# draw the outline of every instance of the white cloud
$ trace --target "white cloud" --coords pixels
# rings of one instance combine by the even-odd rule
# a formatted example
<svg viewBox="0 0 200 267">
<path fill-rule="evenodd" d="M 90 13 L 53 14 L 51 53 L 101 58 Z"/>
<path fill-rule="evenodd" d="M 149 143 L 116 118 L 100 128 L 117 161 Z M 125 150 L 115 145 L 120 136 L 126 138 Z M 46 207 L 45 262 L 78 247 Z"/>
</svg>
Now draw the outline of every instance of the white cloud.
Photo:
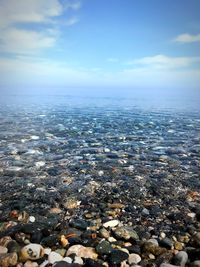
<svg viewBox="0 0 200 267">
<path fill-rule="evenodd" d="M 56 39 L 56 35 L 53 31 L 53 33 L 47 31 L 41 32 L 33 31 L 29 30 L 25 30 L 14 28 L 9 28 L 9 30 L 6 30 L 1 32 L 0 41 L 0 50 L 6 52 L 21 54 L 34 53 L 40 50 L 41 49 L 52 47 L 55 43 Z"/>
<path fill-rule="evenodd" d="M 186 33 L 179 35 L 174 39 L 175 42 L 184 43 L 200 42 L 200 34 L 193 35 Z"/>
<path fill-rule="evenodd" d="M 67 0 L 63 1 L 55 0 L 0 0 L 0 51 L 15 54 L 24 54 L 40 52 L 44 49 L 54 46 L 59 36 L 60 26 L 58 22 L 61 19 L 65 16 L 65 12 L 69 9 L 78 10 L 81 6 L 80 1 L 73 1 Z M 66 17 L 66 21 L 63 25 L 71 26 L 79 21 L 76 16 Z"/>
<path fill-rule="evenodd" d="M 63 7 L 58 0 L 16 0 L 2 0 L 0 3 L 0 25 L 5 27 L 11 25 L 15 23 L 35 23 L 48 22 L 54 17 L 60 16 L 63 12 L 64 11 Z"/>
<path fill-rule="evenodd" d="M 136 67 L 146 67 L 154 69 L 175 69 L 187 67 L 191 66 L 194 63 L 199 63 L 200 61 L 200 57 L 171 57 L 164 55 L 157 55 L 149 57 L 145 57 L 138 59 L 137 59 L 127 62 L 127 65 L 132 65 Z"/>
</svg>

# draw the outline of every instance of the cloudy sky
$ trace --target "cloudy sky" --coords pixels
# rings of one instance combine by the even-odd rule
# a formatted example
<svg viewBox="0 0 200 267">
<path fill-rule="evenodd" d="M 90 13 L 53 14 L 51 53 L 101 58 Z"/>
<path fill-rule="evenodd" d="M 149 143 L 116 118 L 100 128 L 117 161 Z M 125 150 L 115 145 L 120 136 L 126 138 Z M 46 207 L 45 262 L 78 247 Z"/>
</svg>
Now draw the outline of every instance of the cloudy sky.
<svg viewBox="0 0 200 267">
<path fill-rule="evenodd" d="M 92 88 L 92 90 L 121 90 L 125 88 L 132 90 L 148 89 L 169 90 L 199 90 L 200 80 L 200 18 L 199 14 L 200 0 L 83 0 L 0 0 L 0 86 L 2 90 L 6 88 L 22 88 L 28 91 L 35 90 L 63 90 L 67 92 L 76 88 Z"/>
</svg>

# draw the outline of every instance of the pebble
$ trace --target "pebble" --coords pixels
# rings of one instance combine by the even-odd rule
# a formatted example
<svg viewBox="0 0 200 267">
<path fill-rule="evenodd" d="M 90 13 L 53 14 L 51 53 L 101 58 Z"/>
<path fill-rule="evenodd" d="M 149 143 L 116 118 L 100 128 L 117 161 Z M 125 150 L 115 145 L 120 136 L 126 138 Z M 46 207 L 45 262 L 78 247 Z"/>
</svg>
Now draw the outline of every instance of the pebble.
<svg viewBox="0 0 200 267">
<path fill-rule="evenodd" d="M 98 254 L 102 255 L 106 254 L 110 254 L 112 250 L 112 248 L 109 242 L 104 240 L 102 241 L 96 246 L 96 250 Z"/>
<path fill-rule="evenodd" d="M 185 251 L 181 251 L 179 252 L 174 256 L 173 261 L 174 264 L 180 266 L 184 267 L 186 264 L 188 260 L 188 255 Z"/>
<path fill-rule="evenodd" d="M 101 228 L 99 231 L 99 235 L 104 238 L 107 239 L 111 236 L 110 235 L 109 230 L 108 232 L 105 228 Z"/>
<path fill-rule="evenodd" d="M 73 262 L 72 258 L 68 257 L 64 257 L 62 261 L 64 261 L 68 263 L 72 263 Z"/>
<path fill-rule="evenodd" d="M 44 254 L 44 250 L 42 246 L 41 245 L 32 243 L 33 244 L 29 244 L 22 248 L 20 253 L 20 257 L 22 261 L 25 261 L 30 259 L 31 260 L 36 260 L 42 258 Z"/>
<path fill-rule="evenodd" d="M 141 259 L 140 255 L 133 253 L 129 255 L 128 262 L 130 264 L 134 264 L 134 265 L 139 263 L 141 260 Z"/>
<path fill-rule="evenodd" d="M 81 257 L 79 257 L 75 256 L 73 264 L 74 263 L 76 263 L 82 265 L 84 264 L 83 259 L 82 261 Z"/>
<path fill-rule="evenodd" d="M 200 267 L 200 260 L 198 260 L 194 261 L 195 262 L 190 263 L 190 267 Z"/>
<path fill-rule="evenodd" d="M 18 261 L 18 258 L 17 253 L 14 252 L 14 253 L 1 254 L 0 257 L 0 266 L 3 267 L 16 266 Z"/>
<path fill-rule="evenodd" d="M 132 228 L 127 226 L 122 226 L 124 227 L 119 227 L 114 230 L 115 235 L 117 238 L 121 238 L 127 240 L 131 239 L 138 240 L 139 240 L 139 237 L 137 233 Z"/>
<path fill-rule="evenodd" d="M 34 221 L 35 223 L 35 219 L 36 220 L 34 216 L 30 216 L 29 218 L 29 222 L 33 223 Z"/>
<path fill-rule="evenodd" d="M 62 257 L 59 253 L 52 251 L 48 256 L 48 261 L 50 264 L 54 264 L 56 262 L 62 261 L 63 259 L 63 255 Z"/>
<path fill-rule="evenodd" d="M 0 254 L 4 254 L 8 252 L 8 249 L 6 247 L 2 246 L 0 246 Z"/>
<path fill-rule="evenodd" d="M 159 243 L 161 247 L 164 247 L 168 249 L 172 249 L 173 245 L 173 241 L 172 240 L 168 238 L 164 238 L 164 239 L 159 240 Z"/>
<path fill-rule="evenodd" d="M 111 228 L 112 228 L 116 227 L 119 223 L 119 221 L 117 220 L 111 220 L 107 222 L 102 225 L 106 228 L 110 227 Z"/>
<path fill-rule="evenodd" d="M 125 252 L 120 250 L 113 250 L 110 255 L 109 258 L 109 262 L 111 266 L 114 265 L 119 264 L 124 261 L 128 259 L 129 256 L 130 255 Z"/>
<path fill-rule="evenodd" d="M 27 261 L 26 263 L 25 261 L 24 267 L 38 267 L 39 266 L 37 262 Z"/>
<path fill-rule="evenodd" d="M 81 245 L 74 245 L 70 247 L 67 252 L 67 256 L 72 255 L 70 254 L 74 254 L 78 256 L 78 257 L 85 258 L 97 259 L 98 255 L 95 251 L 95 249 L 91 247 L 85 247 Z"/>
</svg>

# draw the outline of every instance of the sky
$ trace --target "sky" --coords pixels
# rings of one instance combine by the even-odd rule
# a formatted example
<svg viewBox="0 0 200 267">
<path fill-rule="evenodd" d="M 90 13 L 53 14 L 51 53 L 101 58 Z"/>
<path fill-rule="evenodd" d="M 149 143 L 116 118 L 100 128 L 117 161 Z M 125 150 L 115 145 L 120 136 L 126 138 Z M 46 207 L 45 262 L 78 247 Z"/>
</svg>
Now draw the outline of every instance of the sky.
<svg viewBox="0 0 200 267">
<path fill-rule="evenodd" d="M 72 93 L 78 90 L 83 93 L 89 90 L 97 93 L 102 92 L 121 93 L 127 90 L 134 92 L 141 90 L 161 92 L 173 90 L 200 91 L 200 0 L 194 0 L 66 0 L 0 0 L 0 87 L 1 91 L 23 90 L 27 92 L 59 92 Z"/>
</svg>

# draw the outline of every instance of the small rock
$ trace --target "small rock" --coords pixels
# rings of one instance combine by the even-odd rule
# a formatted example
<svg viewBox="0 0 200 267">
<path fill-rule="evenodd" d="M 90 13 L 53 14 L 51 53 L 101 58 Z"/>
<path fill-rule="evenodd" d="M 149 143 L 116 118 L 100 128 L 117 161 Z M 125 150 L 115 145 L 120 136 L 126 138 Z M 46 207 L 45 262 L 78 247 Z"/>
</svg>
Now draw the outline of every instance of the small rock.
<svg viewBox="0 0 200 267">
<path fill-rule="evenodd" d="M 120 250 L 113 250 L 110 255 L 109 260 L 111 266 L 119 264 L 124 261 L 128 259 L 129 255 L 125 252 Z"/>
<path fill-rule="evenodd" d="M 200 267 L 200 260 L 198 260 L 194 261 L 195 262 L 190 263 L 190 267 Z"/>
<path fill-rule="evenodd" d="M 72 263 L 76 263 L 82 265 L 84 264 L 83 260 L 79 257 L 76 256 L 74 259 L 74 262 Z"/>
<path fill-rule="evenodd" d="M 159 240 L 159 243 L 161 247 L 166 247 L 164 248 L 171 249 L 173 246 L 173 241 L 172 240 L 168 238 L 164 238 L 164 239 Z"/>
<path fill-rule="evenodd" d="M 139 238 L 139 237 L 136 232 L 136 231 L 133 230 L 132 227 L 125 226 L 123 227 L 119 227 L 114 230 L 114 232 L 117 238 L 119 238 L 127 240 L 131 239 L 138 240 Z"/>
<path fill-rule="evenodd" d="M 3 267 L 16 266 L 17 264 L 18 258 L 17 253 L 13 252 L 15 253 L 11 253 L 5 254 L 0 255 L 0 266 Z"/>
<path fill-rule="evenodd" d="M 68 239 L 66 239 L 64 235 L 61 235 L 60 241 L 63 247 L 66 247 L 69 243 Z"/>
<path fill-rule="evenodd" d="M 184 248 L 183 243 L 177 241 L 174 243 L 174 247 L 175 249 L 180 251 L 183 250 L 183 246 Z"/>
<path fill-rule="evenodd" d="M 184 267 L 186 264 L 188 260 L 188 255 L 185 251 L 181 251 L 179 252 L 174 256 L 173 261 L 174 264 L 180 266 Z"/>
<path fill-rule="evenodd" d="M 20 253 L 20 257 L 22 261 L 25 261 L 30 259 L 31 260 L 36 260 L 42 258 L 44 254 L 44 250 L 42 246 L 41 245 L 32 243 L 33 244 L 29 244 L 22 248 Z"/>
<path fill-rule="evenodd" d="M 75 219 L 70 221 L 70 226 L 71 226 L 78 229 L 82 230 L 86 230 L 88 226 L 88 222 L 84 220 L 80 219 Z"/>
<path fill-rule="evenodd" d="M 112 248 L 109 242 L 104 240 L 102 241 L 97 245 L 96 250 L 98 254 L 102 255 L 106 254 L 106 255 L 111 253 L 112 249 Z"/>
<path fill-rule="evenodd" d="M 34 216 L 30 216 L 29 218 L 29 222 L 33 223 L 34 221 L 35 223 L 35 219 L 36 220 Z"/>
<path fill-rule="evenodd" d="M 115 238 L 111 237 L 109 237 L 108 240 L 111 244 L 112 243 L 117 241 Z"/>
<path fill-rule="evenodd" d="M 72 263 L 73 262 L 72 258 L 68 257 L 64 257 L 63 260 L 64 261 L 68 263 Z"/>
<path fill-rule="evenodd" d="M 4 254 L 8 252 L 8 249 L 6 247 L 2 246 L 0 246 L 0 254 Z"/>
<path fill-rule="evenodd" d="M 110 236 L 109 230 L 108 232 L 105 228 L 101 228 L 99 231 L 99 235 L 104 238 L 108 239 Z"/>
<path fill-rule="evenodd" d="M 134 265 L 139 263 L 141 261 L 141 257 L 137 254 L 132 253 L 132 254 L 129 255 L 128 262 L 130 264 L 134 264 Z"/>
<path fill-rule="evenodd" d="M 24 265 L 24 267 L 38 267 L 38 263 L 37 262 L 27 261 Z"/>
<path fill-rule="evenodd" d="M 67 252 L 67 256 L 72 255 L 70 254 L 74 254 L 78 256 L 79 257 L 83 258 L 87 258 L 96 259 L 98 256 L 98 254 L 96 253 L 94 248 L 90 247 L 85 247 L 81 245 L 74 245 L 70 247 Z"/>
<path fill-rule="evenodd" d="M 125 205 L 121 203 L 114 203 L 110 204 L 109 202 L 108 206 L 109 208 L 116 209 L 121 209 L 125 208 Z"/>
<path fill-rule="evenodd" d="M 166 248 L 162 248 L 158 246 L 153 244 L 153 243 L 147 241 L 147 242 L 144 243 L 142 247 L 142 251 L 145 253 L 149 254 L 150 253 L 156 256 L 160 255 L 168 251 L 167 250 Z"/>
<path fill-rule="evenodd" d="M 59 254 L 56 252 L 52 251 L 48 256 L 48 260 L 50 264 L 54 264 L 56 262 L 62 261 L 63 259 L 63 257 Z"/>
<path fill-rule="evenodd" d="M 107 222 L 102 225 L 106 228 L 110 227 L 111 228 L 112 228 L 116 227 L 119 223 L 119 221 L 117 220 L 111 220 Z"/>
<path fill-rule="evenodd" d="M 54 251 L 59 254 L 63 257 L 65 256 L 66 250 L 66 249 L 61 248 Z"/>
<path fill-rule="evenodd" d="M 44 250 L 44 254 L 47 255 L 49 255 L 51 252 L 51 248 L 45 248 Z"/>
</svg>

